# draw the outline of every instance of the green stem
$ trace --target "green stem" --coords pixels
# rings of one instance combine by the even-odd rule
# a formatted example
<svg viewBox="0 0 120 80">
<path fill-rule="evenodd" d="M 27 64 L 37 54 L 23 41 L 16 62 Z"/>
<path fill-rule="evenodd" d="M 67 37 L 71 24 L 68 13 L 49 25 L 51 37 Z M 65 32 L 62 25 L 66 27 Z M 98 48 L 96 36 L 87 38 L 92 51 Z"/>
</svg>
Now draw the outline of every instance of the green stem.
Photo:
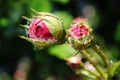
<svg viewBox="0 0 120 80">
<path fill-rule="evenodd" d="M 105 72 L 100 68 L 102 67 L 98 67 L 100 66 L 92 59 L 91 58 L 87 53 L 85 50 L 80 50 L 80 53 L 93 65 L 100 74 L 105 80 L 107 80 L 106 75 L 102 72 Z"/>
<path fill-rule="evenodd" d="M 109 65 L 109 61 L 108 60 L 101 49 L 100 50 L 100 46 L 96 45 L 92 48 L 98 53 L 98 54 L 102 59 L 105 64 L 105 65 L 108 69 Z"/>
<path fill-rule="evenodd" d="M 81 61 L 80 65 L 83 69 L 93 75 L 97 78 L 101 77 L 99 75 L 99 74 L 93 71 L 86 68 L 82 62 Z"/>
<path fill-rule="evenodd" d="M 80 53 L 79 52 L 79 51 L 76 52 L 76 53 L 71 56 L 75 56 Z"/>
</svg>

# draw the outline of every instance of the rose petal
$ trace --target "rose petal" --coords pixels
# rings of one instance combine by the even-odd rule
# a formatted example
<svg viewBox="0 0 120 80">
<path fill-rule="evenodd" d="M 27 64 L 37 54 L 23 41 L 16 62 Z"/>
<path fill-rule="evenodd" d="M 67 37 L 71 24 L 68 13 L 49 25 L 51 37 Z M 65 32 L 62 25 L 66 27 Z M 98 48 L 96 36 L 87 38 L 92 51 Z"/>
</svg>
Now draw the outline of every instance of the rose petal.
<svg viewBox="0 0 120 80">
<path fill-rule="evenodd" d="M 29 37 L 35 39 L 43 39 L 48 40 L 49 39 L 53 39 L 53 37 L 48 28 L 48 27 L 44 21 L 40 19 L 37 18 L 35 19 L 31 22 L 30 27 L 28 30 Z"/>
</svg>

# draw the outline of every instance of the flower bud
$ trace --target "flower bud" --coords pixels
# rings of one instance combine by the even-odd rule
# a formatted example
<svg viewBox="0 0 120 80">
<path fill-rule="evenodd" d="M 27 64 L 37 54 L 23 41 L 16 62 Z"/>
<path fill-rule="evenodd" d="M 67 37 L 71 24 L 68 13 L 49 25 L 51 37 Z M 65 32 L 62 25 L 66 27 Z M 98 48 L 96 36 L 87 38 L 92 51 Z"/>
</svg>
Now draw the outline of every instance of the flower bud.
<svg viewBox="0 0 120 80">
<path fill-rule="evenodd" d="M 92 29 L 89 25 L 87 21 L 88 20 L 83 19 L 85 18 L 79 17 L 77 18 L 75 18 L 72 23 L 70 29 L 67 30 L 67 35 L 69 43 L 73 46 L 72 47 L 76 48 L 74 49 L 80 49 L 78 50 L 83 49 L 84 49 L 88 47 L 93 39 L 92 33 Z"/>
<path fill-rule="evenodd" d="M 80 57 L 76 56 L 73 56 L 71 57 L 66 60 L 68 65 L 72 68 L 75 69 L 76 69 L 80 67 L 80 63 L 81 61 Z"/>
<path fill-rule="evenodd" d="M 85 63 L 85 67 L 90 70 L 95 71 L 96 69 L 95 68 L 90 62 L 86 61 Z"/>
<path fill-rule="evenodd" d="M 26 28 L 28 29 L 26 30 L 28 35 L 28 37 L 21 36 L 21 38 L 23 38 L 33 43 L 35 46 L 40 47 L 46 47 L 53 44 L 57 43 L 61 43 L 64 37 L 64 33 L 63 24 L 62 20 L 56 16 L 50 13 L 46 12 L 38 12 L 34 11 L 38 14 L 37 16 L 35 15 L 32 16 L 32 19 L 31 19 L 24 17 L 22 17 L 30 22 L 30 25 L 21 25 Z"/>
</svg>

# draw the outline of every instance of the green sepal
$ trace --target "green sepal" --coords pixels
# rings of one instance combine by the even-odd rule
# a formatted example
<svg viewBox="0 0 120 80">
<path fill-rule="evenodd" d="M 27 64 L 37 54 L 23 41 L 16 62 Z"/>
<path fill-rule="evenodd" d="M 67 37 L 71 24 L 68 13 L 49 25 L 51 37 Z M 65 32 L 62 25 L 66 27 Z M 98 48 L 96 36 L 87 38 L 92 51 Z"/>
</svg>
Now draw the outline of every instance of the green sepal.
<svg viewBox="0 0 120 80">
<path fill-rule="evenodd" d="M 70 42 L 73 48 L 74 47 L 76 49 L 81 50 L 87 48 L 91 45 L 91 43 L 93 40 L 93 36 L 91 35 L 87 36 L 86 36 L 82 38 L 73 38 L 73 36 L 70 40 Z"/>
<path fill-rule="evenodd" d="M 43 48 L 51 45 L 55 43 L 57 41 L 55 40 L 46 40 L 48 41 L 44 40 L 41 40 L 29 38 L 24 36 L 20 36 L 20 38 L 24 39 L 32 43 L 33 43 L 33 45 L 37 46 L 35 47 Z"/>
</svg>

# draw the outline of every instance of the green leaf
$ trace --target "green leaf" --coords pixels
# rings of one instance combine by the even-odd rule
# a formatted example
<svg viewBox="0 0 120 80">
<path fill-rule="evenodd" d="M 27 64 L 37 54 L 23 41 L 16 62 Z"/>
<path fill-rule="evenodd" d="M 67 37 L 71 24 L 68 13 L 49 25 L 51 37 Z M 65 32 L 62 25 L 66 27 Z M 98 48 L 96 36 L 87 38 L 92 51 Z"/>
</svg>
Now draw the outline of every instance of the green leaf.
<svg viewBox="0 0 120 80">
<path fill-rule="evenodd" d="M 70 0 L 51 0 L 57 2 L 64 4 L 68 3 Z"/>
<path fill-rule="evenodd" d="M 72 15 L 70 13 L 63 11 L 57 11 L 55 12 L 54 13 L 54 14 L 61 18 L 63 21 L 65 29 L 68 29 L 69 28 L 71 23 L 73 19 Z"/>
<path fill-rule="evenodd" d="M 0 21 L 0 27 L 4 27 L 4 28 L 8 26 L 9 22 L 10 21 L 6 18 L 1 18 Z"/>
<path fill-rule="evenodd" d="M 43 11 L 50 12 L 52 8 L 52 6 L 49 0 L 31 0 L 29 5 L 30 5 L 31 8 L 36 9 L 34 10 L 41 12 L 39 11 Z"/>
<path fill-rule="evenodd" d="M 113 63 L 109 69 L 109 73 L 112 77 L 114 75 L 116 71 L 120 66 L 120 61 L 118 62 Z"/>
<path fill-rule="evenodd" d="M 56 45 L 54 46 L 49 48 L 48 50 L 50 55 L 52 55 L 58 57 L 59 59 L 63 59 L 67 58 L 71 56 L 75 53 L 76 53 L 76 50 L 75 50 L 68 45 L 66 44 L 62 44 L 64 45 Z"/>
</svg>

